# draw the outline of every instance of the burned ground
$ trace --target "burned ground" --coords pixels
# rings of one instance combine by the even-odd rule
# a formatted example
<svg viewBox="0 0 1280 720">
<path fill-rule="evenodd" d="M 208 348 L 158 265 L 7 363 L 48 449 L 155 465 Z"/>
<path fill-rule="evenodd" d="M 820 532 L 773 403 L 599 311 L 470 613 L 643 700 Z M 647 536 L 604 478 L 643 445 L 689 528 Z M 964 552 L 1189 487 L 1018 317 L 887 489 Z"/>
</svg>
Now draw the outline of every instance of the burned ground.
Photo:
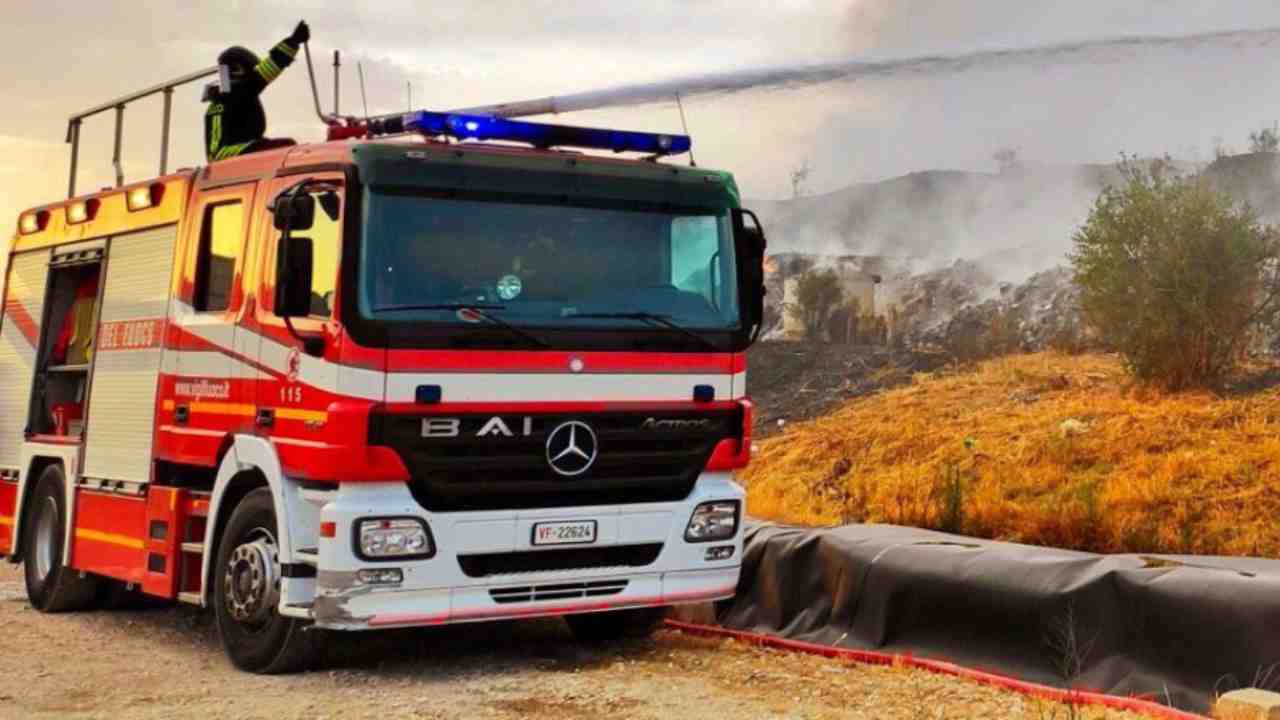
<svg viewBox="0 0 1280 720">
<path fill-rule="evenodd" d="M 766 437 L 776 434 L 788 423 L 819 417 L 833 410 L 847 400 L 908 383 L 914 373 L 935 370 L 947 361 L 939 353 L 917 352 L 880 347 L 853 346 L 818 342 L 771 341 L 756 344 L 748 353 L 748 392 L 756 406 L 754 432 L 756 437 Z"/>
</svg>

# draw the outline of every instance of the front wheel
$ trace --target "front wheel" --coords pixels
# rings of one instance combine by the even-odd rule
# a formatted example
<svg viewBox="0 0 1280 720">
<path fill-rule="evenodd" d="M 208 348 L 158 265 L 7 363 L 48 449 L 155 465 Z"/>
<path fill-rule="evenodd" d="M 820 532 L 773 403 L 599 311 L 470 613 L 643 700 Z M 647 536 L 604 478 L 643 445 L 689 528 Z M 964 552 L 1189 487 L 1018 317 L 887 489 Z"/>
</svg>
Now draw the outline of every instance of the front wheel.
<svg viewBox="0 0 1280 720">
<path fill-rule="evenodd" d="M 98 588 L 97 577 L 81 574 L 69 567 L 63 566 L 65 532 L 67 521 L 65 494 L 65 479 L 61 466 L 51 465 L 42 472 L 25 506 L 23 520 L 23 533 L 24 575 L 29 601 L 34 608 L 42 612 L 51 613 L 84 609 L 92 605 Z"/>
<path fill-rule="evenodd" d="M 582 643 L 601 643 L 617 641 L 625 638 L 636 639 L 647 637 L 653 633 L 668 613 L 669 607 L 653 607 L 569 615 L 564 618 L 574 635 Z"/>
<path fill-rule="evenodd" d="M 235 666 L 244 671 L 263 674 L 283 674 L 303 669 L 318 649 L 318 633 L 304 621 L 279 615 L 281 573 L 277 545 L 278 527 L 270 489 L 260 488 L 247 494 L 234 510 L 219 544 L 216 562 L 211 580 L 214 584 L 213 601 L 215 617 L 224 650 Z"/>
</svg>

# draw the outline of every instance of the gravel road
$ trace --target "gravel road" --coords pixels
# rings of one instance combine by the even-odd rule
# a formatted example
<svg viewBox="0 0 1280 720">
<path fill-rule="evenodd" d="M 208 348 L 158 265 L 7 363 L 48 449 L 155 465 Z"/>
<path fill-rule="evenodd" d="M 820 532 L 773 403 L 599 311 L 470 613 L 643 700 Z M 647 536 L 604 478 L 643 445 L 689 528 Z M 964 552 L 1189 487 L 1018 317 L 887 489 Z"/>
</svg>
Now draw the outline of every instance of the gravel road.
<svg viewBox="0 0 1280 720">
<path fill-rule="evenodd" d="M 867 666 L 753 648 L 733 642 L 692 637 L 664 630 L 650 640 L 603 648 L 575 645 L 560 621 L 533 621 L 340 636 L 322 671 L 287 677 L 260 677 L 239 673 L 224 659 L 208 615 L 183 606 L 42 616 L 27 606 L 20 568 L 0 562 L 0 718 L 342 718 L 526 718 L 758 718 L 1063 718 L 1073 717 L 1062 707 L 921 671 Z M 1090 711 L 1074 717 L 1117 718 L 1134 716 Z"/>
</svg>

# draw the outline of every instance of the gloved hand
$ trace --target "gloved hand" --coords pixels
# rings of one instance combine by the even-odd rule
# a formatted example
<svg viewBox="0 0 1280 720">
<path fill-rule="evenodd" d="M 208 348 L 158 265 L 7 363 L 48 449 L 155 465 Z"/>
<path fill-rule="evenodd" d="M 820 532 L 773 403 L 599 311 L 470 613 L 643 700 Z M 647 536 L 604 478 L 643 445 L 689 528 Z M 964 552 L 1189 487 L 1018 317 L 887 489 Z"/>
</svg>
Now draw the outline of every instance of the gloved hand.
<svg viewBox="0 0 1280 720">
<path fill-rule="evenodd" d="M 290 37 L 294 44 L 300 45 L 309 41 L 311 37 L 309 27 L 305 21 L 300 21 Z"/>
</svg>

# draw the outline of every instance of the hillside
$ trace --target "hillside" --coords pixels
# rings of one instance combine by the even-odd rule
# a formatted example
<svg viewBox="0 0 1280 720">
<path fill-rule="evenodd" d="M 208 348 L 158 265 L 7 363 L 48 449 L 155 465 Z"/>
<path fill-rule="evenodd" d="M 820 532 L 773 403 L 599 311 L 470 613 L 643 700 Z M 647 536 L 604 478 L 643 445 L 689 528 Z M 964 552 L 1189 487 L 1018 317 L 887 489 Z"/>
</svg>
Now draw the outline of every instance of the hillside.
<svg viewBox="0 0 1280 720">
<path fill-rule="evenodd" d="M 848 522 L 880 522 L 932 528 L 981 537 L 1104 552 L 1157 552 L 1280 557 L 1280 387 L 1227 399 L 1204 394 L 1166 395 L 1133 389 L 1116 359 L 1102 355 L 1070 356 L 1046 353 L 991 360 L 971 371 L 918 375 L 909 386 L 849 401 L 824 418 L 789 425 L 781 434 L 763 441 L 744 476 L 752 515 L 784 522 L 821 525 Z"/>
<path fill-rule="evenodd" d="M 915 259 L 936 266 L 958 258 L 986 261 L 1001 279 L 1016 279 L 1053 265 L 1068 246 L 1071 231 L 1084 218 L 1094 198 L 1115 173 L 1107 166 L 1086 165 L 1071 167 L 1036 166 L 998 174 L 942 170 L 918 172 L 880 182 L 859 184 L 830 193 L 779 202 L 755 202 L 766 224 L 772 252 L 794 251 L 834 255 L 853 254 Z"/>
<path fill-rule="evenodd" d="M 1072 166 L 1031 165 L 1000 173 L 936 170 L 916 172 L 878 182 L 860 183 L 829 193 L 779 201 L 753 201 L 749 203 L 764 219 L 772 253 L 799 252 L 808 254 L 882 256 L 911 262 L 917 272 L 964 259 L 977 262 L 998 281 L 1016 281 L 1060 263 L 1070 244 L 1071 235 L 1084 219 L 1101 189 L 1120 178 L 1113 165 L 1083 164 Z M 1206 175 L 1234 197 L 1253 206 L 1266 220 L 1280 220 L 1280 166 L 1275 153 L 1251 153 L 1220 158 L 1203 169 Z M 1174 162 L 1178 172 L 1196 172 L 1192 163 Z"/>
</svg>

